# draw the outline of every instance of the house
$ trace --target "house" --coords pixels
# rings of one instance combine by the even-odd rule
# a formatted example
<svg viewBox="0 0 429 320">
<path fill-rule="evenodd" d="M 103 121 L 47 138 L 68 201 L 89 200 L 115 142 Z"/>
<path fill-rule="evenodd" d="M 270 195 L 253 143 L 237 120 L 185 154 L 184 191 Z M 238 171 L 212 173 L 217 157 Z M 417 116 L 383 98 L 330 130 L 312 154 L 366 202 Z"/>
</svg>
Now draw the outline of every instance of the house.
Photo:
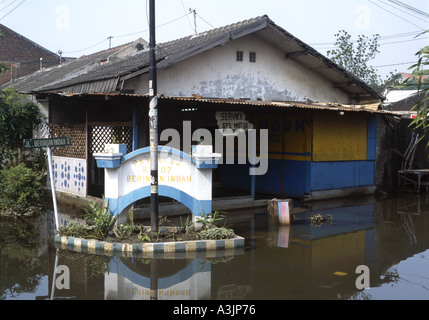
<svg viewBox="0 0 429 320">
<path fill-rule="evenodd" d="M 333 197 L 356 193 L 373 193 L 376 188 L 376 164 L 378 160 L 377 131 L 389 113 L 378 109 L 382 98 L 379 93 L 276 24 L 266 15 L 157 45 L 160 132 L 169 128 L 182 132 L 185 120 L 192 122 L 192 131 L 203 127 L 213 133 L 219 128 L 218 115 L 223 112 L 237 112 L 256 128 L 268 130 L 268 173 L 253 178 L 249 176 L 249 163 L 222 164 L 215 173 L 215 180 L 222 190 L 231 189 L 310 199 Z M 78 59 L 17 80 L 12 85 L 21 92 L 34 95 L 49 111 L 50 129 L 53 136 L 72 136 L 73 147 L 55 150 L 57 181 L 60 190 L 81 195 L 100 195 L 103 189 L 103 172 L 97 169 L 92 153 L 103 151 L 105 144 L 116 140 L 126 144 L 129 152 L 149 145 L 148 130 L 148 90 L 149 52 L 147 44 L 140 39 L 133 43 Z M 186 145 L 181 149 L 189 153 Z"/>
<path fill-rule="evenodd" d="M 0 63 L 6 66 L 8 70 L 0 75 L 0 85 L 11 82 L 16 79 L 33 73 L 45 67 L 51 67 L 59 64 L 61 60 L 59 56 L 10 29 L 4 25 L 0 24 L 0 29 L 5 37 L 0 40 Z"/>
<path fill-rule="evenodd" d="M 408 73 L 401 73 L 401 84 L 391 89 L 387 90 L 385 94 L 386 98 L 382 105 L 384 109 L 386 109 L 404 116 L 413 118 L 416 114 L 416 112 L 412 110 L 417 102 L 421 101 L 424 97 L 425 89 L 428 89 L 428 84 L 429 76 L 418 76 Z M 420 80 L 421 81 L 420 88 L 419 85 Z"/>
</svg>

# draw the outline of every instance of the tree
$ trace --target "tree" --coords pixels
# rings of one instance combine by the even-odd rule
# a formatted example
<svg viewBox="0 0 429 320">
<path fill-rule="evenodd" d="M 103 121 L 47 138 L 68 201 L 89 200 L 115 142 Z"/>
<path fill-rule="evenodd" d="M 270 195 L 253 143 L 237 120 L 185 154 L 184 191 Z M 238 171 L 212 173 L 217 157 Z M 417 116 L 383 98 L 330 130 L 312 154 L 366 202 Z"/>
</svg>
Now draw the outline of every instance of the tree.
<svg viewBox="0 0 429 320">
<path fill-rule="evenodd" d="M 4 64 L 0 64 L 0 74 L 8 70 L 8 69 Z M 4 35 L 2 31 L 1 30 L 0 28 L 0 40 L 3 40 L 4 39 Z"/>
<path fill-rule="evenodd" d="M 20 94 L 10 87 L 9 89 L 0 90 L 0 168 L 4 165 L 6 160 L 11 160 L 16 153 L 18 154 L 18 163 L 22 160 L 21 158 L 23 146 L 23 139 L 32 138 L 34 130 L 36 130 L 44 124 L 44 117 L 39 108 L 38 105 L 28 100 L 28 98 L 24 95 Z"/>
<path fill-rule="evenodd" d="M 417 77 L 418 81 L 417 87 L 418 93 L 423 93 L 423 97 L 416 103 L 412 110 L 417 112 L 417 117 L 412 121 L 411 126 L 418 130 L 422 131 L 422 139 L 427 136 L 429 130 L 428 119 L 428 114 L 429 110 L 428 106 L 429 98 L 429 88 L 425 84 L 424 77 L 429 75 L 429 46 L 426 46 L 417 52 L 416 55 L 418 58 L 417 63 L 411 66 L 410 69 L 415 77 Z M 429 31 L 424 32 L 428 33 Z"/>
<path fill-rule="evenodd" d="M 344 30 L 340 30 L 335 36 L 337 39 L 335 45 L 336 49 L 330 50 L 327 53 L 328 57 L 333 61 L 356 77 L 365 82 L 376 90 L 381 93 L 388 87 L 397 83 L 400 75 L 392 73 L 384 80 L 377 74 L 378 70 L 368 64 L 372 60 L 380 53 L 378 41 L 381 36 L 377 34 L 371 39 L 363 35 L 358 35 L 358 40 L 354 43 L 351 39 L 351 35 Z"/>
</svg>

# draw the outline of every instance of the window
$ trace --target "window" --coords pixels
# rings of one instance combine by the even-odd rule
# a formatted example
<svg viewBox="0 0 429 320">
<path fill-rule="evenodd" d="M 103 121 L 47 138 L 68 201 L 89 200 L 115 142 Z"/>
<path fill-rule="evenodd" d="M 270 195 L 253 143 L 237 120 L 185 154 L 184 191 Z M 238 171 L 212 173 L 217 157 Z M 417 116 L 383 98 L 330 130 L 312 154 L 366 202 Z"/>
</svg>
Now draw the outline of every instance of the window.
<svg viewBox="0 0 429 320">
<path fill-rule="evenodd" d="M 256 52 L 250 52 L 249 59 L 249 60 L 251 63 L 255 63 L 256 61 Z"/>
<path fill-rule="evenodd" d="M 242 62 L 243 60 L 243 51 L 237 51 L 237 60 L 238 62 Z"/>
</svg>

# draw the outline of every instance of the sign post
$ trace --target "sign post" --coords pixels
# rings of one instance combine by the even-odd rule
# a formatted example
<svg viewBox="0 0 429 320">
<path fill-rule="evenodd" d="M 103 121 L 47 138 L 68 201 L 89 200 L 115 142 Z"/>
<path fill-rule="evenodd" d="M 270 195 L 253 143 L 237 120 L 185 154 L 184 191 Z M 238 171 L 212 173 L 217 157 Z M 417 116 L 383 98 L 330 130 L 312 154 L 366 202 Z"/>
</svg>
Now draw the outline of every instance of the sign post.
<svg viewBox="0 0 429 320">
<path fill-rule="evenodd" d="M 39 139 L 28 139 L 24 140 L 24 149 L 32 149 L 47 148 L 48 162 L 52 195 L 53 200 L 54 214 L 55 212 L 56 229 L 58 232 L 59 226 L 59 219 L 57 203 L 55 187 L 55 182 L 53 172 L 53 166 L 51 150 L 53 147 L 57 147 L 70 146 L 71 144 L 71 137 L 65 137 L 63 138 Z"/>
</svg>

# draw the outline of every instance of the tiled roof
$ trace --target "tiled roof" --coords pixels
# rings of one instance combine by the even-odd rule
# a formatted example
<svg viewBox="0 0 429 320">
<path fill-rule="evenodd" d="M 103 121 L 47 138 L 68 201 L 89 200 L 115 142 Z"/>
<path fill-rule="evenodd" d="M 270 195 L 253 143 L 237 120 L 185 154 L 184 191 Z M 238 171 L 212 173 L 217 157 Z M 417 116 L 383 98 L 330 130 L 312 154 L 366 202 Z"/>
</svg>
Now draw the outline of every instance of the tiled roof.
<svg viewBox="0 0 429 320">
<path fill-rule="evenodd" d="M 29 76 L 18 79 L 12 83 L 12 86 L 19 91 L 30 93 L 32 92 L 43 91 L 49 88 L 59 88 L 78 83 L 83 76 L 90 74 L 100 67 L 102 63 L 112 55 L 130 44 L 126 44 L 106 50 L 95 53 L 90 55 L 86 55 L 74 60 L 67 62 L 55 67 L 43 69 Z"/>
<path fill-rule="evenodd" d="M 256 18 L 247 20 L 198 34 L 163 43 L 157 45 L 157 53 L 158 67 L 162 68 L 181 60 L 250 33 L 270 28 L 276 31 L 272 35 L 280 34 L 283 38 L 285 45 L 282 49 L 289 49 L 296 60 L 304 64 L 315 65 L 314 69 L 319 71 L 324 67 L 326 75 L 334 83 L 338 82 L 345 83 L 342 89 L 358 90 L 358 94 L 365 94 L 380 99 L 379 94 L 370 87 L 341 68 L 304 43 L 276 25 L 266 16 L 261 16 Z M 146 48 L 123 57 L 112 59 L 103 65 L 101 61 L 105 60 L 124 47 L 123 46 L 79 58 L 74 61 L 65 63 L 60 67 L 44 70 L 15 82 L 13 86 L 18 90 L 26 93 L 51 91 L 81 93 L 101 92 L 107 93 L 116 91 L 118 82 L 121 77 L 131 76 L 137 72 L 145 72 L 149 65 L 149 50 Z M 296 51 L 306 53 L 295 56 Z"/>
</svg>

